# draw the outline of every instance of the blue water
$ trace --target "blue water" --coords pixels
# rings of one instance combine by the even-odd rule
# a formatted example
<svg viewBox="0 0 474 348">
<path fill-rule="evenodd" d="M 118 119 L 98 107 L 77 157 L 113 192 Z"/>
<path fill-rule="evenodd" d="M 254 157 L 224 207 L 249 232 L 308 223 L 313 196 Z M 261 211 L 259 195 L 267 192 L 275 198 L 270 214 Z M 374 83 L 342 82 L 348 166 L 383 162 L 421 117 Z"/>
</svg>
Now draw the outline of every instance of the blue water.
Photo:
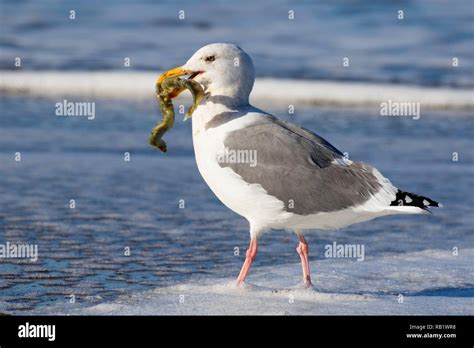
<svg viewBox="0 0 474 348">
<path fill-rule="evenodd" d="M 167 136 L 169 152 L 166 156 L 147 145 L 147 134 L 158 119 L 156 101 L 142 103 L 96 100 L 96 119 L 56 117 L 54 113 L 56 100 L 10 96 L 3 98 L 0 134 L 0 242 L 39 244 L 39 260 L 35 263 L 21 259 L 1 259 L 0 264 L 0 302 L 4 311 L 23 314 L 48 305 L 69 301 L 69 294 L 75 294 L 77 301 L 85 305 L 112 299 L 120 295 L 180 282 L 197 275 L 213 277 L 236 276 L 242 263 L 249 236 L 246 221 L 222 206 L 198 174 L 193 155 L 190 123 L 178 122 Z M 399 187 L 426 195 L 442 202 L 446 206 L 431 215 L 387 217 L 333 232 L 322 232 L 310 235 L 311 259 L 322 259 L 326 243 L 364 243 L 367 256 L 398 254 L 427 249 L 451 250 L 455 245 L 460 249 L 474 247 L 473 218 L 473 125 L 471 113 L 423 112 L 420 119 L 380 117 L 377 109 L 298 108 L 295 115 L 288 116 L 285 109 L 268 110 L 281 117 L 316 131 L 354 158 L 376 166 Z M 295 251 L 296 237 L 284 231 L 276 231 L 263 236 L 255 267 L 299 262 L 299 258 Z M 124 162 L 123 152 L 131 152 L 131 162 Z M 459 162 L 452 162 L 452 152 L 459 152 Z M 69 199 L 76 199 L 76 209 L 69 209 Z M 14 152 L 21 152 L 22 160 L 15 163 Z M 124 256 L 124 247 L 131 247 L 131 256 Z M 178 208 L 180 199 L 185 200 L 185 209 Z M 240 256 L 234 256 L 234 247 L 240 248 Z"/>
<path fill-rule="evenodd" d="M 469 0 L 455 1 L 296 1 L 159 1 L 138 0 L 122 1 L 34 1 L 0 0 L 0 69 L 14 69 L 14 57 L 22 57 L 22 69 L 60 69 L 75 70 L 130 69 L 159 71 L 180 65 L 199 47 L 212 42 L 233 42 L 242 46 L 253 57 L 259 76 L 388 82 L 436 86 L 474 86 L 474 42 L 473 38 L 474 2 Z M 123 61 L 125 57 L 131 58 L 131 67 L 124 68 Z M 459 58 L 459 67 L 452 67 L 452 57 Z M 70 9 L 76 10 L 76 20 L 69 19 Z M 349 58 L 349 67 L 342 67 L 343 57 Z M 404 20 L 397 19 L 399 9 L 404 11 Z M 294 10 L 294 20 L 287 19 L 289 10 Z M 179 21 L 178 16 L 182 9 L 186 18 Z"/>
</svg>

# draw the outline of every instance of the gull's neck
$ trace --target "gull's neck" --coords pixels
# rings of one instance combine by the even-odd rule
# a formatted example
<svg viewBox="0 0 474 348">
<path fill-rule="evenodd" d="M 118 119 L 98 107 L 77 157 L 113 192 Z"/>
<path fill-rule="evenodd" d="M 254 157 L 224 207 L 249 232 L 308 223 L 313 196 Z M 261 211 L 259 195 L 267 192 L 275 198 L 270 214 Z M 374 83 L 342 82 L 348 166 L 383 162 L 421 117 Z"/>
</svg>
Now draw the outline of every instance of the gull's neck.
<svg viewBox="0 0 474 348">
<path fill-rule="evenodd" d="M 253 108 L 249 103 L 247 98 L 237 98 L 220 95 L 214 95 L 208 94 L 201 102 L 192 117 L 193 129 L 193 134 L 195 135 L 201 132 L 210 129 L 244 115 Z"/>
<path fill-rule="evenodd" d="M 208 93 L 203 101 L 205 103 L 210 103 L 222 105 L 230 109 L 236 109 L 241 107 L 245 107 L 249 105 L 249 96 L 230 96 L 222 93 Z"/>
</svg>

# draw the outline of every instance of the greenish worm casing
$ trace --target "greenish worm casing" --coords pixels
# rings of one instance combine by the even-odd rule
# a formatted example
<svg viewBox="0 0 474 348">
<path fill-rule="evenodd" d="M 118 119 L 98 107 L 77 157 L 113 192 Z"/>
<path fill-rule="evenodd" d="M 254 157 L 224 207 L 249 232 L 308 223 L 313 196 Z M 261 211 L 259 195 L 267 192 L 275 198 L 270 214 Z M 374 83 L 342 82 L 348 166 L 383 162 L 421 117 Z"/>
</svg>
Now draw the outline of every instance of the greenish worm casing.
<svg viewBox="0 0 474 348">
<path fill-rule="evenodd" d="M 204 96 L 204 91 L 200 84 L 193 80 L 176 78 L 170 78 L 156 84 L 156 92 L 158 99 L 162 116 L 161 122 L 154 127 L 149 138 L 149 143 L 158 148 L 163 152 L 167 152 L 167 146 L 162 138 L 167 131 L 173 127 L 175 114 L 172 102 L 172 98 L 186 89 L 190 91 L 193 97 L 193 103 L 186 113 L 185 119 L 190 118 Z"/>
</svg>

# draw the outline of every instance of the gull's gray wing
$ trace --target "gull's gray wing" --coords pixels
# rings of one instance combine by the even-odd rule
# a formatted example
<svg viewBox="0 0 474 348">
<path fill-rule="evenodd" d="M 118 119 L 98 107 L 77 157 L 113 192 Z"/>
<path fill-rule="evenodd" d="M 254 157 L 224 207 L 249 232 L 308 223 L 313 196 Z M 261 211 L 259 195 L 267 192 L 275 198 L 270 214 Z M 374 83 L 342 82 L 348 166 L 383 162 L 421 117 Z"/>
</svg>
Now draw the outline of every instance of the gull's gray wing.
<svg viewBox="0 0 474 348">
<path fill-rule="evenodd" d="M 230 163 L 223 161 L 219 163 L 221 167 L 229 167 L 245 181 L 250 184 L 259 184 L 271 195 L 284 202 L 286 210 L 301 215 L 306 215 L 334 211 L 362 204 L 381 189 L 381 184 L 373 173 L 373 168 L 363 163 L 343 163 L 343 154 L 323 138 L 308 130 L 269 116 L 263 116 L 263 121 L 229 133 L 224 140 L 224 144 L 228 151 L 255 151 L 256 157 L 256 166 L 252 167 L 247 163 Z"/>
</svg>

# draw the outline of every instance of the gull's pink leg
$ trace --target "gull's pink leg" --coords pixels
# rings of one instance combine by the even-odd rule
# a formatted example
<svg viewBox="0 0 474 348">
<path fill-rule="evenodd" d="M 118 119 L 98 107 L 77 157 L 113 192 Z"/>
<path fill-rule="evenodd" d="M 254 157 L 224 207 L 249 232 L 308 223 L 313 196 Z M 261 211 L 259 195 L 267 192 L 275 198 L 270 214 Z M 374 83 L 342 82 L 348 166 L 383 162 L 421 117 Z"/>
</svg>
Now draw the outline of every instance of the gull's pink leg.
<svg viewBox="0 0 474 348">
<path fill-rule="evenodd" d="M 243 283 L 255 258 L 257 254 L 258 249 L 257 240 L 258 239 L 255 238 L 251 239 L 249 247 L 246 252 L 246 258 L 242 267 L 239 275 L 237 279 L 237 285 L 239 285 Z"/>
<path fill-rule="evenodd" d="M 302 267 L 304 283 L 303 287 L 306 288 L 312 287 L 308 257 L 308 244 L 303 235 L 302 234 L 298 234 L 299 240 L 300 241 L 298 246 L 297 249 L 296 249 L 300 257 L 302 265 Z"/>
</svg>

